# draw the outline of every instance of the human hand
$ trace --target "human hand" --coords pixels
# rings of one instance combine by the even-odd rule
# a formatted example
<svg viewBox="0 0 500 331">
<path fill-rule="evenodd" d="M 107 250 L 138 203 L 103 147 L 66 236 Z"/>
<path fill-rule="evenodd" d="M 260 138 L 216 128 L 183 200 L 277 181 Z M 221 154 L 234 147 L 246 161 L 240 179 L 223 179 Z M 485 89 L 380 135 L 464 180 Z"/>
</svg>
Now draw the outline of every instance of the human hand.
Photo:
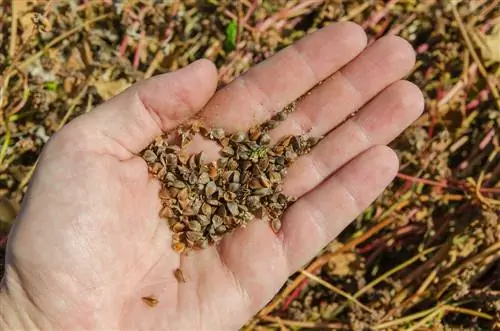
<svg viewBox="0 0 500 331">
<path fill-rule="evenodd" d="M 11 328 L 69 329 L 162 329 L 237 329 L 273 296 L 290 274 L 310 259 L 376 198 L 395 175 L 399 164 L 394 152 L 385 146 L 420 115 L 424 99 L 416 86 L 400 79 L 413 67 L 415 57 L 409 43 L 397 37 L 384 37 L 366 49 L 366 36 L 360 27 L 351 23 L 338 23 L 316 32 L 255 67 L 215 94 L 218 73 L 208 60 L 198 61 L 186 68 L 141 82 L 92 111 L 74 120 L 53 137 L 44 149 L 19 215 L 8 242 L 6 269 L 0 297 L 2 310 L 0 322 Z M 158 197 L 159 183 L 148 174 L 146 163 L 136 155 L 157 136 L 176 127 L 202 109 L 200 116 L 207 125 L 231 131 L 244 130 L 269 118 L 287 104 L 314 87 L 320 81 L 324 81 L 298 103 L 296 111 L 270 135 L 276 139 L 284 135 L 307 133 L 325 137 L 310 154 L 302 157 L 290 168 L 283 193 L 300 198 L 285 212 L 281 231 L 276 235 L 265 222 L 257 220 L 227 236 L 216 246 L 181 256 L 172 250 L 168 225 L 157 216 L 161 203 Z M 156 307 L 150 308 L 140 299 L 152 295 L 159 299 Z M 172 272 L 179 266 L 187 282 L 179 283 Z M 355 116 L 340 124 L 349 114 L 359 110 Z"/>
</svg>

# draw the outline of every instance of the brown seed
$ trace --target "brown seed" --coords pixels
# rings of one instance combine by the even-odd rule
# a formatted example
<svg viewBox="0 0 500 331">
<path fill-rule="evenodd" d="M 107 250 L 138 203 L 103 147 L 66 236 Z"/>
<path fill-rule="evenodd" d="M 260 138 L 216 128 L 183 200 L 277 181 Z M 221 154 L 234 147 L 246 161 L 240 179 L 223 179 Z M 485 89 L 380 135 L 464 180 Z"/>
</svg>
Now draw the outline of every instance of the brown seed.
<svg viewBox="0 0 500 331">
<path fill-rule="evenodd" d="M 262 186 L 263 187 L 268 188 L 272 185 L 271 184 L 268 178 L 263 174 L 262 173 L 259 177 L 259 181 Z"/>
<path fill-rule="evenodd" d="M 230 156 L 234 155 L 234 149 L 232 147 L 228 146 L 224 148 L 223 148 L 220 153 L 224 156 Z"/>
<path fill-rule="evenodd" d="M 164 219 L 168 219 L 173 217 L 174 215 L 173 211 L 171 207 L 167 205 L 162 208 L 160 212 L 160 217 Z"/>
<path fill-rule="evenodd" d="M 146 296 L 148 297 L 143 297 L 141 298 L 144 303 L 150 307 L 155 307 L 160 302 L 153 296 Z"/>
<path fill-rule="evenodd" d="M 270 189 L 268 188 L 258 188 L 260 189 L 255 189 L 253 192 L 254 195 L 261 196 L 268 195 L 270 193 Z"/>
<path fill-rule="evenodd" d="M 201 232 L 193 231 L 187 231 L 186 234 L 187 239 L 193 242 L 195 242 L 199 240 L 203 237 L 203 234 Z"/>
<path fill-rule="evenodd" d="M 249 159 L 249 150 L 245 146 L 241 145 L 237 147 L 236 158 L 238 159 L 245 160 Z"/>
<path fill-rule="evenodd" d="M 172 227 L 172 231 L 177 233 L 183 231 L 185 229 L 185 225 L 184 224 L 180 222 L 176 222 Z"/>
<path fill-rule="evenodd" d="M 198 167 L 202 167 L 205 164 L 206 160 L 206 154 L 202 151 L 196 155 L 196 159 Z"/>
<path fill-rule="evenodd" d="M 246 138 L 246 134 L 243 132 L 236 132 L 231 136 L 231 140 L 236 143 L 240 143 L 244 141 Z"/>
<path fill-rule="evenodd" d="M 198 183 L 203 184 L 203 185 L 208 183 L 210 180 L 209 174 L 206 172 L 202 172 L 199 177 L 198 179 Z"/>
<path fill-rule="evenodd" d="M 228 190 L 231 192 L 236 192 L 240 189 L 241 185 L 238 183 L 230 183 L 228 186 Z"/>
<path fill-rule="evenodd" d="M 221 128 L 213 128 L 210 134 L 210 138 L 212 139 L 216 139 L 218 140 L 224 138 L 225 134 L 224 130 Z"/>
<path fill-rule="evenodd" d="M 184 164 L 185 166 L 189 159 L 189 154 L 183 151 L 182 151 L 178 153 L 177 158 L 178 156 L 178 160 L 183 166 Z"/>
<path fill-rule="evenodd" d="M 279 172 L 274 171 L 269 174 L 269 178 L 271 183 L 276 183 L 280 182 L 282 178 Z"/>
<path fill-rule="evenodd" d="M 197 221 L 193 220 L 188 222 L 188 226 L 190 230 L 200 232 L 201 230 L 201 224 Z"/>
<path fill-rule="evenodd" d="M 267 133 L 263 133 L 265 134 L 262 134 L 259 140 L 259 143 L 262 145 L 268 145 L 270 143 L 271 139 L 271 138 Z"/>
<path fill-rule="evenodd" d="M 189 184 L 193 185 L 197 183 L 198 181 L 198 175 L 194 172 L 189 175 L 188 180 Z"/>
<path fill-rule="evenodd" d="M 223 224 L 223 218 L 218 215 L 214 215 L 212 218 L 212 225 L 215 229 L 216 228 L 219 226 Z"/>
<path fill-rule="evenodd" d="M 225 225 L 221 225 L 216 228 L 216 232 L 219 234 L 224 234 L 227 230 L 227 229 Z"/>
<path fill-rule="evenodd" d="M 187 188 L 182 188 L 184 189 L 181 189 L 178 193 L 176 198 L 179 200 L 187 200 L 188 196 L 189 195 L 188 190 Z"/>
<path fill-rule="evenodd" d="M 198 214 L 200 209 L 202 205 L 202 201 L 198 198 L 194 198 L 196 199 L 192 202 L 191 207 L 192 210 L 195 215 Z"/>
<path fill-rule="evenodd" d="M 260 128 L 256 126 L 250 129 L 248 133 L 248 136 L 250 140 L 255 141 L 260 137 L 261 133 Z"/>
<path fill-rule="evenodd" d="M 279 194 L 277 201 L 277 202 L 283 206 L 286 206 L 288 203 L 288 199 L 285 195 L 281 194 Z"/>
<path fill-rule="evenodd" d="M 281 222 L 279 218 L 275 218 L 271 220 L 271 227 L 274 232 L 277 233 L 280 231 L 281 227 Z"/>
<path fill-rule="evenodd" d="M 143 153 L 143 157 L 146 162 L 151 163 L 155 162 L 157 160 L 157 156 L 153 151 L 148 149 Z"/>
<path fill-rule="evenodd" d="M 275 119 L 278 121 L 284 121 L 287 117 L 287 112 L 283 111 L 279 112 L 275 117 Z"/>
<path fill-rule="evenodd" d="M 203 238 L 199 243 L 199 247 L 200 249 L 204 249 L 209 247 L 209 241 L 205 238 Z"/>
<path fill-rule="evenodd" d="M 163 151 L 169 153 L 173 153 L 177 154 L 180 150 L 180 147 L 177 145 L 163 145 L 162 148 L 164 148 Z M 160 147 L 157 148 L 160 149 Z"/>
<path fill-rule="evenodd" d="M 201 212 L 202 210 L 203 215 L 207 216 L 211 216 L 212 212 L 212 207 L 207 203 L 203 203 L 201 207 Z"/>
<path fill-rule="evenodd" d="M 185 249 L 185 244 L 181 242 L 175 242 L 177 243 L 173 243 L 172 246 L 173 250 L 178 253 L 182 253 Z"/>
<path fill-rule="evenodd" d="M 149 171 L 153 174 L 158 174 L 158 173 L 162 168 L 163 170 L 163 165 L 161 163 L 157 162 L 155 163 L 149 167 Z"/>
<path fill-rule="evenodd" d="M 174 275 L 176 279 L 179 283 L 184 283 L 186 282 L 182 271 L 180 268 L 176 268 L 174 271 Z"/>
<path fill-rule="evenodd" d="M 261 182 L 258 178 L 252 178 L 252 179 L 249 184 L 249 187 L 253 189 L 259 189 L 263 187 L 262 183 Z"/>
<path fill-rule="evenodd" d="M 252 165 L 252 162 L 250 161 L 244 161 L 242 164 L 242 172 L 246 172 Z"/>
<path fill-rule="evenodd" d="M 240 213 L 239 217 L 245 221 L 250 221 L 254 219 L 256 217 L 253 214 L 247 211 L 242 211 L 244 212 Z"/>
<path fill-rule="evenodd" d="M 167 154 L 165 158 L 165 161 L 167 165 L 173 168 L 177 166 L 177 156 L 174 154 Z"/>
<path fill-rule="evenodd" d="M 170 194 L 168 190 L 165 186 L 162 186 L 161 190 L 160 188 L 159 196 L 161 200 L 167 200 L 171 198 Z"/>
<path fill-rule="evenodd" d="M 228 202 L 227 204 L 227 208 L 230 213 L 234 216 L 237 216 L 239 212 L 238 207 L 238 205 L 234 202 Z"/>
<path fill-rule="evenodd" d="M 178 202 L 181 208 L 182 212 L 184 212 L 184 210 L 187 210 L 189 206 L 189 202 L 186 198 L 186 200 L 178 200 Z"/>
<path fill-rule="evenodd" d="M 227 215 L 227 211 L 225 207 L 222 204 L 221 206 L 217 208 L 216 214 L 224 219 Z"/>
<path fill-rule="evenodd" d="M 202 226 L 206 226 L 210 224 L 210 220 L 207 216 L 200 214 L 199 214 L 196 216 L 198 221 Z"/>
<path fill-rule="evenodd" d="M 239 165 L 237 161 L 233 159 L 229 159 L 227 163 L 227 165 L 226 165 L 228 170 L 234 170 L 238 169 Z"/>
<path fill-rule="evenodd" d="M 188 163 L 189 169 L 193 170 L 197 168 L 196 156 L 195 155 L 191 155 L 189 158 Z"/>
<path fill-rule="evenodd" d="M 258 167 L 260 171 L 266 171 L 266 170 L 269 166 L 269 158 L 265 157 L 261 159 L 260 159 L 258 163 Z"/>
<path fill-rule="evenodd" d="M 206 184 L 205 189 L 205 196 L 208 198 L 212 197 L 212 196 L 217 190 L 217 186 L 214 181 L 210 181 L 210 182 Z"/>
<path fill-rule="evenodd" d="M 232 182 L 235 183 L 240 183 L 240 180 L 241 176 L 239 171 L 234 171 L 232 178 Z"/>
<path fill-rule="evenodd" d="M 285 153 L 285 157 L 287 161 L 292 162 L 296 160 L 297 158 L 297 154 L 294 152 L 290 150 L 287 150 Z"/>
<path fill-rule="evenodd" d="M 229 202 L 234 201 L 236 197 L 236 193 L 228 191 L 226 192 L 225 192 L 223 196 L 224 200 Z"/>
<path fill-rule="evenodd" d="M 177 181 L 177 179 L 175 175 L 171 172 L 168 172 L 165 177 L 165 179 L 167 182 L 168 183 L 172 183 L 176 181 Z"/>
<path fill-rule="evenodd" d="M 208 174 L 210 178 L 215 179 L 213 178 L 217 177 L 217 166 L 216 162 L 210 162 L 208 166 Z"/>
<path fill-rule="evenodd" d="M 206 201 L 209 205 L 214 206 L 218 206 L 220 204 L 218 200 L 214 199 L 211 199 Z"/>
<path fill-rule="evenodd" d="M 177 180 L 172 183 L 173 188 L 174 187 L 180 189 L 182 189 L 186 187 L 186 185 L 183 181 Z"/>
</svg>

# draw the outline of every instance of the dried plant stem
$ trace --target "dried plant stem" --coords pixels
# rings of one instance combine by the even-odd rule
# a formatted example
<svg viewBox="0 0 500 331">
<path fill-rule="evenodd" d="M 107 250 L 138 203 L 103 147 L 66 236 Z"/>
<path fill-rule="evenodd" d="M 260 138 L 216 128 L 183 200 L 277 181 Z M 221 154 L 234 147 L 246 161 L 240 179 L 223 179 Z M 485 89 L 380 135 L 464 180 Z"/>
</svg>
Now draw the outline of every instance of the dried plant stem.
<svg viewBox="0 0 500 331">
<path fill-rule="evenodd" d="M 354 297 L 340 289 L 336 287 L 322 279 L 304 270 L 300 271 L 309 278 L 315 281 L 329 289 L 334 292 L 342 296 L 357 305 L 362 309 L 372 314 L 376 314 L 376 312 L 370 308 L 366 306 L 360 302 Z"/>
<path fill-rule="evenodd" d="M 375 326 L 374 327 L 375 330 L 384 329 L 398 325 L 405 323 L 407 323 L 434 313 L 439 310 L 439 307 L 436 307 L 429 309 L 416 313 L 397 319 L 384 323 L 379 324 Z"/>
<path fill-rule="evenodd" d="M 292 327 L 315 328 L 315 329 L 322 328 L 327 328 L 335 330 L 336 329 L 344 329 L 347 327 L 345 324 L 339 323 L 323 323 L 307 322 L 297 321 L 282 319 L 280 318 L 281 323 Z M 262 319 L 262 320 L 275 323 L 279 325 L 278 318 L 270 316 L 264 316 L 260 318 Z"/>
<path fill-rule="evenodd" d="M 404 269 L 418 260 L 424 257 L 428 254 L 436 250 L 440 246 L 436 246 L 427 249 L 418 254 L 378 277 L 356 292 L 353 296 L 354 298 L 358 298 L 369 290 L 395 273 L 403 269 Z M 346 306 L 346 303 L 336 310 L 333 314 L 334 317 L 341 313 Z"/>
<path fill-rule="evenodd" d="M 71 105 L 68 109 L 65 115 L 59 124 L 57 130 L 58 131 L 64 126 L 74 111 L 74 110 L 80 101 L 86 93 L 89 86 L 85 86 L 76 98 L 74 98 Z M 31 178 L 38 163 L 38 158 L 35 163 L 35 164 L 32 165 L 30 169 L 26 174 L 21 181 L 19 185 L 20 189 L 24 188 L 29 182 Z"/>
<path fill-rule="evenodd" d="M 491 79 L 482 62 L 471 41 L 466 28 L 463 23 L 462 19 L 459 14 L 454 3 L 452 3 L 452 12 L 455 19 L 458 25 L 463 38 L 474 60 L 478 67 L 479 71 L 482 75 L 491 91 L 496 103 L 499 111 L 500 109 L 500 95 L 497 89 L 495 84 L 492 83 Z"/>
<path fill-rule="evenodd" d="M 19 68 L 24 69 L 30 64 L 34 61 L 40 57 L 49 49 L 60 42 L 66 39 L 72 35 L 87 27 L 91 24 L 98 22 L 110 17 L 112 14 L 103 14 L 87 21 L 55 38 L 50 42 L 41 50 L 28 58 L 22 62 L 19 66 Z"/>
<path fill-rule="evenodd" d="M 19 2 L 17 1 L 12 1 L 11 3 L 12 5 L 11 10 L 12 14 L 11 21 L 11 32 L 10 37 L 9 52 L 9 56 L 12 60 L 13 59 L 16 53 L 17 36 L 18 24 L 18 10 Z"/>
<path fill-rule="evenodd" d="M 352 240 L 347 244 L 336 251 L 319 257 L 305 269 L 310 272 L 315 270 L 328 262 L 333 257 L 343 252 L 348 251 L 354 248 L 358 245 L 367 240 L 380 231 L 396 220 L 395 218 L 387 218 L 382 221 L 366 232 L 361 236 Z M 267 315 L 277 307 L 282 301 L 285 298 L 298 286 L 306 279 L 306 275 L 302 274 L 296 277 L 283 291 L 280 295 L 279 295 L 258 314 L 260 318 Z"/>
</svg>

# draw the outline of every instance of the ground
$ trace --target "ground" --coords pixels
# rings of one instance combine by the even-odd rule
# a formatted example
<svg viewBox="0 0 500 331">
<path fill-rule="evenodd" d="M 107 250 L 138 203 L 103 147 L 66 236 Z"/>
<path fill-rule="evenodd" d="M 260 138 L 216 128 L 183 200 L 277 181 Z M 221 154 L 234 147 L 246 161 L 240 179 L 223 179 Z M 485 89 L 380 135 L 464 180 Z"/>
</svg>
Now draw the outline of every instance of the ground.
<svg viewBox="0 0 500 331">
<path fill-rule="evenodd" d="M 198 58 L 205 57 L 217 63 L 221 85 L 226 84 L 250 67 L 301 37 L 331 22 L 351 20 L 363 25 L 371 41 L 383 35 L 397 34 L 409 40 L 417 52 L 417 64 L 408 78 L 423 90 L 426 100 L 425 114 L 390 145 L 398 152 L 401 164 L 397 178 L 376 202 L 302 270 L 291 277 L 276 297 L 244 327 L 250 329 L 346 328 L 360 330 L 366 327 L 377 329 L 493 329 L 500 319 L 500 229 L 499 212 L 500 142 L 498 131 L 500 119 L 500 0 L 455 1 L 371 0 L 286 0 L 126 1 L 0 1 L 0 250 L 2 257 L 9 227 L 15 216 L 40 151 L 47 139 L 71 119 L 114 95 L 138 80 L 182 67 Z"/>
</svg>

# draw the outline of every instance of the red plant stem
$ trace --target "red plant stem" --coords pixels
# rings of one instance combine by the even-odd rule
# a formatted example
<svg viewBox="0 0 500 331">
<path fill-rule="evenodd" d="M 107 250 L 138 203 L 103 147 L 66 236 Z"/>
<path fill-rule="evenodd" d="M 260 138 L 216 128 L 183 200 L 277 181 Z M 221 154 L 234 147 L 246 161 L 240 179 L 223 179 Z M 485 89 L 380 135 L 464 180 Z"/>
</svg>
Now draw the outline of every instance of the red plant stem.
<svg viewBox="0 0 500 331">
<path fill-rule="evenodd" d="M 495 132 L 494 128 L 491 128 L 490 130 L 481 141 L 479 144 L 479 149 L 482 150 L 489 144 L 495 135 Z"/>
<path fill-rule="evenodd" d="M 0 248 L 3 248 L 7 242 L 8 236 L 3 234 L 0 237 Z"/>
<path fill-rule="evenodd" d="M 143 41 L 145 34 L 144 30 L 142 30 L 136 48 L 135 54 L 134 55 L 133 66 L 136 70 L 138 68 L 140 61 L 140 54 L 142 50 L 143 44 L 144 43 Z"/>
<path fill-rule="evenodd" d="M 118 52 L 119 55 L 122 56 L 124 55 L 128 44 L 128 34 L 125 34 L 120 44 Z"/>
<path fill-rule="evenodd" d="M 449 181 L 444 180 L 440 182 L 435 181 L 416 177 L 408 175 L 401 173 L 397 173 L 397 177 L 411 183 L 421 183 L 441 188 L 464 189 L 466 183 L 462 181 L 452 182 L 458 186 L 453 186 L 449 185 Z M 500 193 L 500 188 L 491 188 L 483 187 L 478 190 L 482 193 Z"/>
<path fill-rule="evenodd" d="M 290 304 L 294 299 L 298 297 L 298 296 L 302 290 L 306 285 L 308 281 L 308 278 L 305 278 L 300 284 L 288 297 L 287 296 L 284 302 L 283 301 L 282 311 L 286 310 Z"/>
<path fill-rule="evenodd" d="M 368 20 L 364 22 L 362 26 L 366 29 L 366 28 L 371 27 L 375 25 L 382 19 L 387 15 L 392 6 L 396 4 L 399 0 L 390 0 L 383 9 L 371 15 L 371 16 Z"/>
<path fill-rule="evenodd" d="M 415 177 L 401 173 L 398 173 L 397 176 L 398 178 L 415 183 L 423 183 L 429 185 L 445 188 L 449 187 L 448 186 L 446 182 L 447 181 L 443 181 L 439 182 L 431 180 Z"/>
</svg>

